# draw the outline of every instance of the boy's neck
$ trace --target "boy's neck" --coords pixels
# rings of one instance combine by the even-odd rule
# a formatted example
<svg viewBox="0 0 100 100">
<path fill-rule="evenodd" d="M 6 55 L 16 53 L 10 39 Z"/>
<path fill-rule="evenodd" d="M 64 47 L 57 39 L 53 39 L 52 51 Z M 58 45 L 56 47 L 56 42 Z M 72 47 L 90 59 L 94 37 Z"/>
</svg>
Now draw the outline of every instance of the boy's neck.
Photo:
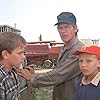
<svg viewBox="0 0 100 100">
<path fill-rule="evenodd" d="M 86 76 L 85 77 L 86 79 L 86 83 L 89 84 L 97 74 L 98 72 L 98 71 L 90 75 Z"/>
<path fill-rule="evenodd" d="M 0 64 L 3 65 L 4 65 L 4 67 L 10 70 L 12 70 L 13 67 L 11 65 L 10 67 L 8 63 L 4 61 L 0 61 Z"/>
</svg>

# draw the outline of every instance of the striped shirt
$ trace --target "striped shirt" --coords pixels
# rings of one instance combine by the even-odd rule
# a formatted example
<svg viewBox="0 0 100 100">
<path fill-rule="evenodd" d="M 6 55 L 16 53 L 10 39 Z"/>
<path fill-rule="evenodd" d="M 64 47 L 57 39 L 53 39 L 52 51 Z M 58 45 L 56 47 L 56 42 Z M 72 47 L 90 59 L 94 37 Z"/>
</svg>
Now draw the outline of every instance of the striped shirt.
<svg viewBox="0 0 100 100">
<path fill-rule="evenodd" d="M 19 97 L 19 92 L 18 94 L 19 90 L 19 82 L 17 74 L 15 69 L 10 70 L 6 69 L 3 65 L 0 65 L 0 100 L 20 100 L 18 99 Z"/>
</svg>

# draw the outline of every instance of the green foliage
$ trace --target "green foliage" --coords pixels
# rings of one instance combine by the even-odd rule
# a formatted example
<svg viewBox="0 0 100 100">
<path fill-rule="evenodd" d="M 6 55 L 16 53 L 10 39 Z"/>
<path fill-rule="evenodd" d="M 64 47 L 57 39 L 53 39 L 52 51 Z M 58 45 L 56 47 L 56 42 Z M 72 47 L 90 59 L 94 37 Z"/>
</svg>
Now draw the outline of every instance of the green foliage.
<svg viewBox="0 0 100 100">
<path fill-rule="evenodd" d="M 37 89 L 36 88 L 37 100 L 52 100 L 52 97 L 53 87 L 49 86 L 51 87 L 44 87 Z"/>
</svg>

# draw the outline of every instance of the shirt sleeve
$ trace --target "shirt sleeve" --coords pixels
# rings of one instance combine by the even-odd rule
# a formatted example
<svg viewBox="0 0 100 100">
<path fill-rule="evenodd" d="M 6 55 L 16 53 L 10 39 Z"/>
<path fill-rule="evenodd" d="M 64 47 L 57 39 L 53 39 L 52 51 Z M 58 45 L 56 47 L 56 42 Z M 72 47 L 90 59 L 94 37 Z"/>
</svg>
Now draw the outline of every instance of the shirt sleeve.
<svg viewBox="0 0 100 100">
<path fill-rule="evenodd" d="M 34 87 L 43 86 L 41 87 L 46 86 L 56 85 L 61 83 L 65 81 L 65 80 L 69 80 L 74 77 L 80 74 L 81 73 L 79 67 L 79 62 L 78 57 L 77 57 L 73 55 L 72 55 L 67 58 L 66 59 L 66 60 L 54 69 L 52 71 L 44 73 L 40 73 L 34 74 L 33 73 L 31 81 Z"/>
</svg>

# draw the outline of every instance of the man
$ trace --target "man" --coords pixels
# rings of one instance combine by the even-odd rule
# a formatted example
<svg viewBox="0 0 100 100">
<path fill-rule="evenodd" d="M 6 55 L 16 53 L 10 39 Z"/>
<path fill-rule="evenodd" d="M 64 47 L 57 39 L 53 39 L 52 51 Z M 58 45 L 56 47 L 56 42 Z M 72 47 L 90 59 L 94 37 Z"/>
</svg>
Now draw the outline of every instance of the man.
<svg viewBox="0 0 100 100">
<path fill-rule="evenodd" d="M 59 55 L 57 62 L 57 66 L 51 71 L 46 73 L 38 74 L 40 73 L 35 73 L 31 75 L 28 70 L 22 70 L 22 74 L 21 75 L 28 80 L 30 80 L 32 83 L 34 87 L 54 86 L 53 97 L 53 99 L 51 100 L 74 100 L 75 96 L 75 93 L 77 80 L 81 75 L 81 73 L 79 68 L 78 59 L 79 61 L 78 57 L 74 56 L 73 53 L 74 52 L 78 49 L 79 49 L 84 45 L 78 40 L 77 35 L 78 29 L 76 23 L 76 18 L 73 13 L 67 12 L 62 12 L 61 14 L 57 16 L 58 22 L 54 25 L 57 25 L 57 28 L 63 42 L 64 42 L 64 46 L 62 47 L 61 52 Z"/>
<path fill-rule="evenodd" d="M 22 62 L 25 57 L 24 53 L 25 49 L 26 42 L 24 38 L 20 35 L 16 33 L 8 32 L 3 32 L 5 33 L 0 33 L 0 100 L 19 100 L 19 82 L 18 78 L 17 71 L 19 68 Z"/>
</svg>

